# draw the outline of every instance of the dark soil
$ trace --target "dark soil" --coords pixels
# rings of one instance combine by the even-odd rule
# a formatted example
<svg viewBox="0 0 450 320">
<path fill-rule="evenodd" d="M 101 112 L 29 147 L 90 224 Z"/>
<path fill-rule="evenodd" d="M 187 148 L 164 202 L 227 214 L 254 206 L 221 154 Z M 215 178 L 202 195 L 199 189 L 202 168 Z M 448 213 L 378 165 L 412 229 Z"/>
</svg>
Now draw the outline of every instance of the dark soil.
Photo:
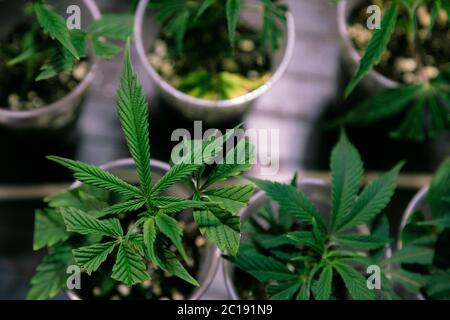
<svg viewBox="0 0 450 320">
<path fill-rule="evenodd" d="M 183 92 L 201 98 L 212 100 L 228 99 L 243 95 L 257 88 L 263 84 L 270 78 L 271 60 L 267 51 L 262 45 L 261 34 L 243 25 L 238 26 L 237 33 L 237 44 L 234 53 L 231 48 L 225 23 L 218 21 L 219 25 L 208 26 L 207 30 L 217 30 L 217 32 L 205 32 L 206 27 L 191 30 L 186 34 L 183 50 L 181 54 L 176 51 L 173 39 L 163 34 L 156 40 L 149 56 L 149 61 L 164 79 Z"/>
<path fill-rule="evenodd" d="M 0 108 L 4 108 L 14 110 L 30 110 L 40 108 L 58 100 L 65 96 L 78 85 L 85 75 L 88 67 L 86 61 L 80 61 L 73 71 L 65 73 L 47 80 L 35 81 L 36 77 L 39 75 L 41 66 L 46 62 L 47 56 L 45 54 L 25 62 L 16 64 L 12 66 L 8 65 L 9 61 L 16 57 L 26 49 L 22 44 L 26 36 L 31 36 L 35 37 L 35 41 L 43 48 L 50 47 L 55 44 L 49 41 L 48 37 L 41 32 L 36 24 L 29 22 L 18 25 L 10 34 L 6 39 L 2 39 L 0 46 Z"/>
<path fill-rule="evenodd" d="M 389 43 L 387 52 L 384 55 L 379 65 L 374 69 L 393 80 L 404 83 L 420 83 L 434 77 L 437 71 L 450 68 L 450 24 L 449 20 L 442 11 L 434 26 L 432 33 L 428 32 L 427 22 L 431 11 L 423 7 L 418 10 L 417 17 L 417 24 L 418 28 L 415 43 L 410 43 L 407 38 L 406 32 L 399 21 Z M 350 17 L 349 26 L 349 31 L 352 41 L 359 52 L 363 53 L 367 46 L 371 31 L 367 29 L 366 24 L 368 16 L 366 12 L 367 4 L 356 9 Z M 407 17 L 404 12 L 400 12 L 399 20 Z M 369 0 L 368 4 L 373 2 Z"/>
</svg>

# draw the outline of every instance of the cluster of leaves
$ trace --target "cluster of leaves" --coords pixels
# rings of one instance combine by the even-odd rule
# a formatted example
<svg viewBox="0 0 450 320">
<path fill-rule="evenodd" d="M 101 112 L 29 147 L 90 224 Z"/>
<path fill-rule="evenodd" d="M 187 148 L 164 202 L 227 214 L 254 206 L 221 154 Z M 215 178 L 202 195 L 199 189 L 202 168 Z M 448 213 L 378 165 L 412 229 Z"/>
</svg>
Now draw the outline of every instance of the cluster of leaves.
<svg viewBox="0 0 450 320">
<path fill-rule="evenodd" d="M 32 11 L 36 17 L 39 28 L 33 27 L 24 35 L 21 43 L 22 51 L 19 55 L 11 59 L 8 63 L 11 67 L 22 62 L 34 70 L 37 66 L 40 70 L 35 79 L 37 81 L 48 79 L 53 77 L 61 73 L 71 70 L 79 60 L 87 58 L 90 46 L 95 56 L 110 59 L 121 51 L 121 47 L 108 41 L 116 39 L 125 40 L 132 35 L 133 25 L 133 16 L 130 14 L 116 14 L 104 15 L 98 20 L 93 21 L 85 30 L 75 29 L 69 29 L 66 25 L 65 18 L 57 13 L 54 8 L 40 0 L 34 0 L 32 3 Z M 42 31 L 48 36 L 50 41 L 43 42 L 41 38 Z M 40 64 L 44 61 L 43 65 Z"/>
<path fill-rule="evenodd" d="M 428 138 L 434 138 L 450 129 L 450 70 L 440 70 L 440 74 L 435 78 L 425 83 L 414 85 L 401 85 L 395 88 L 383 90 L 362 103 L 334 123 L 338 126 L 349 124 L 366 124 L 381 120 L 402 113 L 406 115 L 404 120 L 396 130 L 391 133 L 392 138 L 418 141 L 422 141 Z M 445 10 L 450 15 L 450 0 L 393 0 L 385 9 L 380 28 L 375 30 L 362 58 L 359 67 L 345 90 L 345 97 L 349 96 L 360 82 L 381 60 L 386 51 L 392 35 L 398 26 L 406 26 L 407 38 L 413 48 L 417 47 L 417 23 L 416 12 L 419 7 L 424 5 L 432 7 L 431 15 L 430 32 L 434 28 L 437 15 L 440 10 Z M 399 15 L 404 11 L 407 15 Z"/>
<path fill-rule="evenodd" d="M 48 158 L 68 168 L 83 185 L 98 188 L 114 196 L 114 201 L 105 201 L 81 190 L 72 190 L 48 199 L 50 208 L 36 213 L 35 249 L 49 246 L 49 254 L 37 268 L 37 272 L 31 282 L 32 286 L 28 297 L 34 299 L 51 297 L 64 287 L 67 277 L 64 267 L 74 261 L 89 274 L 96 271 L 109 256 L 116 252 L 111 278 L 130 286 L 143 282 L 152 276 L 147 272 L 148 264 L 166 271 L 194 285 L 198 285 L 197 281 L 187 272 L 179 258 L 187 259 L 182 238 L 183 231 L 176 218 L 176 214 L 186 209 L 194 209 L 193 217 L 202 233 L 222 250 L 234 255 L 238 252 L 240 237 L 240 218 L 235 213 L 247 204 L 255 187 L 250 184 L 220 186 L 216 184 L 250 169 L 253 155 L 253 147 L 243 139 L 227 152 L 226 159 L 218 164 L 215 160 L 224 149 L 224 145 L 234 134 L 234 130 L 229 130 L 226 135 L 209 137 L 203 141 L 193 140 L 174 148 L 185 151 L 181 163 L 171 165 L 171 169 L 157 181 L 152 181 L 149 140 L 148 105 L 130 61 L 128 43 L 125 55 L 123 72 L 117 95 L 117 108 L 123 130 L 129 150 L 134 160 L 139 181 L 138 185 L 131 184 L 98 167 L 80 162 L 53 156 Z M 192 186 L 192 196 L 186 198 L 170 195 L 169 190 L 173 185 L 182 183 Z M 125 231 L 118 217 L 121 213 L 133 219 Z M 211 171 L 207 177 L 201 177 L 206 169 Z M 171 245 L 175 247 L 180 256 L 170 249 Z M 185 149 L 186 145 L 194 147 Z"/>
<path fill-rule="evenodd" d="M 412 245 L 423 248 L 433 253 L 430 257 L 429 262 L 420 268 L 416 264 L 405 265 L 405 268 L 409 268 L 420 270 L 426 280 L 424 288 L 424 292 L 428 298 L 435 299 L 450 299 L 450 257 L 448 248 L 450 244 L 450 159 L 447 159 L 435 175 L 433 179 L 426 197 L 427 209 L 420 209 L 412 214 L 401 235 L 402 244 L 408 246 Z"/>
<path fill-rule="evenodd" d="M 272 299 L 344 299 L 350 296 L 354 299 L 374 299 L 377 295 L 368 288 L 366 279 L 364 275 L 368 266 L 377 265 L 381 268 L 382 286 L 380 293 L 382 298 L 390 299 L 399 297 L 394 290 L 394 280 L 411 290 L 419 290 L 413 284 L 417 274 L 391 266 L 395 263 L 412 260 L 416 261 L 424 258 L 412 248 L 406 248 L 387 258 L 384 249 L 389 243 L 389 226 L 386 216 L 379 215 L 388 204 L 395 191 L 397 176 L 403 164 L 402 162 L 360 191 L 363 174 L 363 165 L 359 153 L 342 132 L 340 140 L 333 150 L 331 157 L 331 171 L 332 179 L 330 212 L 324 215 L 305 193 L 298 191 L 295 180 L 289 184 L 252 179 L 280 209 L 276 210 L 270 202 L 253 218 L 244 223 L 245 231 L 251 241 L 243 243 L 237 256 L 229 258 L 240 268 L 265 284 L 267 295 Z M 371 234 L 358 232 L 362 227 L 373 221 Z"/>
<path fill-rule="evenodd" d="M 232 48 L 235 48 L 236 38 L 236 33 L 242 8 L 246 6 L 245 0 L 228 0 L 224 1 L 220 0 L 180 0 L 172 1 L 156 0 L 151 2 L 150 6 L 156 13 L 156 17 L 164 26 L 164 31 L 168 34 L 172 35 L 175 41 L 178 52 L 182 53 L 183 47 L 183 42 L 187 31 L 195 27 L 208 25 L 210 19 L 214 19 L 219 21 L 226 19 L 229 40 Z M 283 33 L 283 27 L 286 23 L 286 16 L 287 6 L 272 0 L 260 0 L 263 22 L 262 33 L 261 35 L 264 47 L 270 45 L 273 50 L 277 50 L 280 46 Z M 214 32 L 210 29 L 209 32 Z"/>
</svg>

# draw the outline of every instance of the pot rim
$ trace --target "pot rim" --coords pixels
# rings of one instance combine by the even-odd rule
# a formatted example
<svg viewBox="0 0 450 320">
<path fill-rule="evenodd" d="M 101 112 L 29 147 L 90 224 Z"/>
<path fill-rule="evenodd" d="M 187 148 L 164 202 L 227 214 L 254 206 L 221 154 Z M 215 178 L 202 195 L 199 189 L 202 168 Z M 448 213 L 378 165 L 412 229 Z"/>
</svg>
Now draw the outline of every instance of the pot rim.
<svg viewBox="0 0 450 320">
<path fill-rule="evenodd" d="M 197 271 L 202 272 L 202 265 L 207 265 L 204 280 L 199 287 L 195 288 L 187 299 L 188 300 L 198 300 L 202 298 L 211 285 L 218 270 L 220 259 L 220 250 L 214 245 L 208 242 L 205 252 L 205 258 Z M 100 166 L 100 168 L 107 171 L 126 166 L 134 166 L 136 162 L 131 158 L 123 158 L 108 162 Z M 151 166 L 164 172 L 170 171 L 170 166 L 168 163 L 155 159 L 151 159 Z M 81 297 L 72 290 L 65 290 L 66 293 L 71 300 L 82 300 Z M 83 184 L 77 180 L 69 187 L 72 189 L 77 188 Z"/>
<path fill-rule="evenodd" d="M 402 217 L 402 218 L 398 232 L 397 250 L 401 250 L 402 246 L 401 234 L 407 223 L 412 214 L 417 210 L 423 201 L 425 199 L 430 187 L 429 186 L 425 186 L 418 191 L 412 199 L 408 205 Z"/>
<path fill-rule="evenodd" d="M 235 288 L 231 274 L 234 267 L 230 262 L 224 259 L 221 259 L 223 277 L 226 289 L 229 295 L 232 300 L 241 300 Z M 259 190 L 258 192 L 254 194 L 250 201 L 249 206 L 243 209 L 239 212 L 239 216 L 244 219 L 252 210 L 250 209 L 256 209 L 261 206 L 263 202 L 267 201 L 267 195 L 263 190 Z M 332 185 L 328 181 L 320 179 L 312 178 L 307 178 L 298 180 L 298 187 L 303 186 L 309 186 L 324 187 L 328 188 Z"/>
<path fill-rule="evenodd" d="M 285 72 L 293 56 L 295 45 L 295 24 L 293 16 L 290 12 L 286 13 L 287 20 L 286 35 L 286 49 L 282 60 L 277 69 L 266 83 L 258 88 L 242 96 L 226 100 L 211 100 L 196 98 L 176 89 L 160 76 L 158 72 L 152 67 L 147 58 L 143 43 L 143 35 L 142 28 L 147 7 L 150 0 L 140 0 L 136 11 L 134 25 L 134 40 L 139 59 L 144 67 L 147 73 L 158 86 L 163 91 L 167 94 L 174 97 L 178 100 L 200 107 L 213 108 L 238 107 L 248 103 L 256 99 L 272 88 L 275 83 L 280 79 Z"/>
<path fill-rule="evenodd" d="M 337 20 L 339 36 L 342 49 L 347 52 L 350 59 L 353 64 L 357 67 L 362 57 L 356 49 L 353 44 L 351 40 L 348 32 L 347 13 L 349 4 L 347 3 L 350 1 L 340 1 L 337 5 Z M 402 85 L 398 82 L 393 80 L 382 74 L 374 69 L 373 69 L 364 77 L 369 77 L 379 83 L 384 87 L 389 88 L 394 88 Z M 354 3 L 361 2 L 364 0 L 355 0 L 351 2 Z"/>
<path fill-rule="evenodd" d="M 90 65 L 90 69 L 85 77 L 76 87 L 63 97 L 44 106 L 33 110 L 19 110 L 15 111 L 4 108 L 0 108 L 0 118 L 19 119 L 21 120 L 26 119 L 36 118 L 52 112 L 59 109 L 66 109 L 70 107 L 69 101 L 82 94 L 92 82 L 98 69 L 98 62 L 96 58 L 92 58 L 93 63 Z M 101 17 L 101 13 L 95 1 L 93 0 L 82 0 L 95 20 L 97 20 Z"/>
</svg>

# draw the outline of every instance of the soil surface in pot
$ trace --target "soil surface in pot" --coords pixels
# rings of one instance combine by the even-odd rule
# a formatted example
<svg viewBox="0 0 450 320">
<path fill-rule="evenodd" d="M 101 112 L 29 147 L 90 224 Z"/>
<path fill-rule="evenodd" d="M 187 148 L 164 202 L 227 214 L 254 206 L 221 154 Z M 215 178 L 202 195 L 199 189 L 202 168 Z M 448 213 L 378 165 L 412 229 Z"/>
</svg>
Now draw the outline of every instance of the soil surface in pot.
<svg viewBox="0 0 450 320">
<path fill-rule="evenodd" d="M 164 79 L 174 87 L 187 94 L 198 98 L 210 100 L 223 100 L 235 98 L 246 94 L 260 87 L 270 79 L 271 59 L 267 51 L 262 44 L 260 33 L 242 24 L 237 27 L 237 42 L 235 50 L 231 50 L 226 26 L 226 22 L 219 21 L 220 25 L 208 27 L 208 30 L 216 30 L 216 32 L 205 32 L 205 28 L 197 28 L 189 31 L 186 35 L 182 52 L 178 53 L 172 39 L 163 34 L 156 40 L 148 56 L 149 62 L 160 75 Z"/>
<path fill-rule="evenodd" d="M 56 76 L 49 79 L 37 81 L 35 79 L 42 72 L 41 67 L 46 63 L 50 55 L 46 52 L 54 46 L 54 41 L 49 41 L 49 37 L 45 35 L 37 24 L 32 22 L 19 24 L 4 40 L 3 38 L 0 44 L 0 108 L 4 108 L 16 111 L 20 111 L 38 109 L 54 102 L 64 97 L 71 91 L 84 79 L 88 72 L 89 66 L 86 60 L 80 60 L 71 71 L 64 72 Z M 32 50 L 32 44 L 36 45 L 36 51 L 31 58 L 23 62 L 11 64 L 11 61 L 27 50 Z"/>
<path fill-rule="evenodd" d="M 425 6 L 420 6 L 416 12 L 417 24 L 417 29 L 415 41 L 409 41 L 404 25 L 400 22 L 407 18 L 405 12 L 400 11 L 397 25 L 388 46 L 387 50 L 383 56 L 379 65 L 375 67 L 377 71 L 389 78 L 396 81 L 409 84 L 414 83 L 423 83 L 435 77 L 439 71 L 450 68 L 449 56 L 450 58 L 450 25 L 449 18 L 446 12 L 442 10 L 437 14 L 436 21 L 431 33 L 429 30 L 431 21 L 431 10 Z M 348 31 L 352 41 L 358 51 L 363 54 L 372 36 L 372 31 L 367 28 L 366 23 L 369 16 L 366 12 L 368 4 L 376 4 L 377 1 L 369 1 L 364 5 L 358 6 L 353 12 L 350 17 Z"/>
<path fill-rule="evenodd" d="M 177 277 L 171 275 L 160 269 L 153 269 L 149 266 L 149 272 L 151 279 L 143 283 L 130 287 L 111 278 L 111 272 L 114 262 L 115 252 L 102 265 L 99 269 L 90 276 L 85 273 L 82 274 L 81 281 L 81 289 L 74 292 L 82 299 L 91 300 L 179 300 L 189 299 L 190 294 L 197 288 Z M 183 238 L 185 249 L 190 260 L 182 263 L 187 271 L 195 278 L 197 277 L 202 256 L 206 248 L 206 240 L 199 233 L 195 222 L 188 220 L 180 222 L 184 231 Z M 130 222 L 122 217 L 121 222 L 123 226 L 130 225 Z"/>
</svg>

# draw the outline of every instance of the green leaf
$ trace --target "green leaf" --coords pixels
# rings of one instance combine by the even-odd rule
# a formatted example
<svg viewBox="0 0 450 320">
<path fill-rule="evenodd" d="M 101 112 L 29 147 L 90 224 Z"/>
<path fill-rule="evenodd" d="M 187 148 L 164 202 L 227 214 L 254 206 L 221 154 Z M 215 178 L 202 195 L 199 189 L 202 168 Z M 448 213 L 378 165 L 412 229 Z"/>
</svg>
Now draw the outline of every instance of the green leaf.
<svg viewBox="0 0 450 320">
<path fill-rule="evenodd" d="M 267 256 L 257 253 L 245 253 L 238 255 L 232 260 L 235 264 L 239 268 L 255 277 L 258 281 L 263 282 L 278 281 L 282 281 L 291 280 L 297 276 L 289 270 L 285 265 L 271 257 Z"/>
<path fill-rule="evenodd" d="M 241 185 L 227 186 L 219 188 L 207 190 L 204 194 L 213 202 L 220 203 L 223 208 L 232 213 L 234 213 L 245 207 L 249 201 L 252 195 L 254 190 L 254 186 L 250 184 L 245 185 Z"/>
<path fill-rule="evenodd" d="M 297 217 L 303 222 L 311 225 L 315 219 L 316 220 L 321 230 L 326 230 L 326 226 L 320 212 L 308 198 L 305 194 L 299 191 L 294 187 L 276 182 L 266 181 L 248 177 L 248 179 L 257 185 L 261 189 L 273 200 L 278 203 L 281 209 L 282 210 Z"/>
<path fill-rule="evenodd" d="M 120 39 L 125 40 L 132 36 L 133 32 L 134 16 L 131 14 L 105 14 L 99 19 L 94 21 L 88 26 L 87 31 L 90 34 L 95 37 L 105 37 L 113 39 Z"/>
<path fill-rule="evenodd" d="M 417 273 L 410 272 L 402 269 L 388 272 L 388 274 L 394 282 L 400 284 L 404 288 L 411 293 L 415 294 L 419 293 L 420 288 L 425 285 L 426 280 L 424 276 Z"/>
<path fill-rule="evenodd" d="M 353 249 L 371 250 L 380 248 L 385 246 L 389 242 L 385 239 L 381 239 L 371 235 L 353 234 L 344 234 L 340 235 L 336 235 L 331 240 L 339 245 L 349 247 Z"/>
<path fill-rule="evenodd" d="M 287 6 L 283 4 L 275 3 L 270 0 L 262 0 L 263 6 L 263 15 L 262 38 L 262 42 L 264 47 L 268 47 L 269 41 L 273 51 L 277 51 L 280 47 L 283 34 L 283 30 L 282 27 L 286 25 L 286 16 Z"/>
<path fill-rule="evenodd" d="M 190 15 L 189 11 L 183 11 L 178 14 L 177 14 L 175 18 L 170 21 L 167 26 L 166 29 L 169 34 L 174 34 L 175 38 L 176 49 L 179 55 L 183 50 L 183 43 L 186 32 L 188 25 Z"/>
<path fill-rule="evenodd" d="M 355 73 L 352 79 L 345 90 L 345 97 L 349 96 L 356 86 L 361 80 L 381 59 L 389 42 L 396 25 L 398 13 L 398 0 L 394 0 L 386 10 L 381 22 L 381 26 L 380 29 L 376 29 L 373 33 L 372 37 L 362 58 L 358 69 Z"/>
<path fill-rule="evenodd" d="M 180 201 L 175 201 L 171 203 L 162 205 L 163 206 L 158 206 L 159 212 L 162 213 L 166 214 L 171 213 L 175 213 L 189 208 L 200 209 L 206 209 L 207 207 L 207 203 L 201 201 L 189 200 L 184 200 L 184 199 Z M 152 204 L 156 205 L 153 201 Z"/>
<path fill-rule="evenodd" d="M 322 252 L 322 248 L 321 247 L 317 242 L 312 232 L 306 231 L 293 231 L 295 232 L 291 232 L 287 233 L 287 238 L 291 239 L 293 241 L 298 245 L 309 247 L 320 253 Z"/>
<path fill-rule="evenodd" d="M 94 52 L 97 57 L 109 59 L 113 57 L 119 53 L 122 49 L 118 46 L 107 42 L 98 38 L 94 38 L 92 41 L 93 47 Z"/>
<path fill-rule="evenodd" d="M 73 255 L 76 261 L 81 267 L 85 269 L 88 275 L 91 275 L 91 273 L 96 271 L 105 260 L 106 260 L 108 256 L 114 249 L 117 244 L 117 241 L 111 241 L 113 242 L 99 243 L 73 250 Z"/>
<path fill-rule="evenodd" d="M 386 207 L 394 193 L 396 185 L 397 176 L 404 163 L 402 162 L 388 172 L 371 183 L 366 187 L 356 201 L 356 202 L 352 209 L 341 224 L 337 226 L 337 231 L 347 230 L 370 221 Z"/>
<path fill-rule="evenodd" d="M 333 265 L 335 270 L 339 273 L 344 282 L 347 289 L 354 300 L 374 300 L 375 296 L 374 292 L 367 287 L 367 282 L 364 276 L 353 268 L 345 264 L 339 263 Z"/>
<path fill-rule="evenodd" d="M 356 126 L 366 126 L 371 123 L 388 118 L 394 115 L 398 114 L 404 110 L 422 89 L 422 85 L 403 85 L 396 88 L 389 88 L 374 94 L 339 118 L 326 124 L 326 127 L 335 128 L 350 124 Z"/>
<path fill-rule="evenodd" d="M 236 30 L 240 12 L 241 0 L 227 0 L 226 5 L 226 15 L 228 27 L 228 31 L 229 39 L 230 43 L 233 48 L 235 47 L 236 39 Z"/>
<path fill-rule="evenodd" d="M 140 209 L 145 205 L 145 200 L 143 199 L 133 199 L 128 201 L 121 203 L 116 204 L 106 208 L 100 212 L 101 213 L 96 216 L 98 218 L 108 215 L 115 215 L 132 212 L 138 211 Z"/>
<path fill-rule="evenodd" d="M 131 197 L 142 197 L 140 190 L 110 173 L 101 169 L 96 166 L 72 160 L 54 156 L 49 156 L 48 159 L 58 163 L 68 168 L 74 173 L 74 177 L 84 183 L 118 193 Z"/>
<path fill-rule="evenodd" d="M 55 297 L 61 290 L 67 287 L 67 281 L 68 275 L 66 272 L 68 266 L 74 264 L 72 256 L 71 247 L 67 245 L 61 245 L 52 249 L 47 256 L 46 255 L 36 269 L 36 273 L 31 280 L 31 287 L 27 295 L 27 299 L 32 300 L 42 300 Z"/>
<path fill-rule="evenodd" d="M 77 51 L 72 42 L 71 35 L 69 30 L 66 25 L 64 18 L 58 14 L 49 6 L 38 2 L 34 2 L 33 5 L 38 21 L 42 28 L 50 35 L 52 39 L 56 39 L 58 41 L 77 59 L 79 59 L 79 55 Z"/>
<path fill-rule="evenodd" d="M 59 212 L 49 209 L 45 209 L 43 210 L 36 210 L 35 217 L 34 237 L 33 244 L 33 250 L 38 250 L 46 246 L 52 246 L 59 242 L 65 241 L 69 238 L 70 234 L 66 231 L 64 222 Z"/>
<path fill-rule="evenodd" d="M 439 271 L 432 275 L 428 277 L 425 289 L 428 297 L 432 299 L 436 299 L 449 300 L 450 298 L 450 270 L 445 271 Z"/>
<path fill-rule="evenodd" d="M 427 194 L 427 201 L 430 206 L 433 218 L 435 219 L 444 216 L 445 212 L 449 212 L 450 208 L 450 203 L 445 201 L 445 197 L 448 197 L 448 187 L 450 184 L 450 158 L 447 158 L 442 164 L 434 175 L 431 183 L 430 188 Z"/>
<path fill-rule="evenodd" d="M 146 249 L 147 255 L 150 259 L 150 260 L 156 264 L 157 262 L 155 243 L 157 233 L 155 219 L 154 217 L 149 217 L 149 218 L 145 220 L 143 227 L 143 238 Z"/>
<path fill-rule="evenodd" d="M 426 98 L 424 96 L 420 96 L 417 100 L 414 106 L 408 113 L 406 117 L 401 124 L 397 129 L 390 133 L 390 137 L 397 139 L 402 139 L 416 141 L 421 141 L 425 140 L 426 135 L 425 130 L 423 119 L 424 115 Z"/>
<path fill-rule="evenodd" d="M 328 265 L 323 268 L 316 286 L 315 294 L 315 298 L 318 300 L 327 300 L 331 297 L 332 282 L 333 270 L 331 265 Z"/>
<path fill-rule="evenodd" d="M 196 14 L 195 19 L 196 20 L 198 20 L 205 12 L 207 10 L 213 5 L 215 4 L 216 0 L 203 0 L 203 1 Z"/>
<path fill-rule="evenodd" d="M 170 251 L 159 247 L 158 250 L 158 256 L 159 266 L 163 269 L 174 275 L 195 286 L 199 286 L 199 283 L 193 278 L 179 261 L 174 253 Z"/>
<path fill-rule="evenodd" d="M 331 166 L 332 192 L 332 212 L 331 227 L 333 230 L 336 225 L 340 225 L 347 214 L 353 205 L 360 188 L 363 174 L 363 164 L 359 153 L 353 145 L 349 141 L 344 131 L 342 131 L 340 139 L 338 143 L 332 151 L 330 168 Z"/>
<path fill-rule="evenodd" d="M 177 164 L 171 168 L 169 172 L 168 172 L 162 177 L 157 181 L 151 190 L 151 195 L 156 195 L 161 193 L 165 191 L 176 183 L 191 177 L 193 173 L 197 171 L 202 165 L 196 164 Z"/>
<path fill-rule="evenodd" d="M 410 264 L 431 265 L 433 261 L 434 253 L 432 249 L 425 247 L 410 245 L 404 247 L 398 251 L 394 253 L 391 257 L 383 261 L 383 265 L 394 264 L 400 264 L 405 263 Z"/>
<path fill-rule="evenodd" d="M 267 288 L 267 292 L 268 294 L 271 298 L 271 300 L 291 300 L 296 293 L 300 288 L 301 284 L 300 280 L 295 282 L 290 282 L 281 284 L 273 285 L 269 285 Z"/>
<path fill-rule="evenodd" d="M 227 250 L 229 254 L 236 255 L 239 249 L 240 235 L 240 217 L 233 214 L 219 207 L 210 207 L 210 210 L 204 210 L 194 211 L 194 218 L 199 227 L 202 234 L 206 234 L 209 240 L 216 244 L 221 251 Z"/>
<path fill-rule="evenodd" d="M 80 234 L 87 235 L 98 235 L 107 236 L 115 238 L 123 236 L 123 231 L 120 227 L 120 224 L 111 223 L 106 220 L 102 221 L 95 218 L 78 209 L 72 208 L 61 208 L 61 213 L 63 218 L 66 225 L 67 231 L 75 232 Z M 119 221 L 115 219 L 113 220 Z"/>
<path fill-rule="evenodd" d="M 134 250 L 130 244 L 126 242 L 122 242 L 119 247 L 115 263 L 113 267 L 113 272 L 111 277 L 116 280 L 124 283 L 130 286 L 140 283 L 150 279 L 150 277 L 146 270 L 147 270 L 146 265 L 142 257 Z"/>
<path fill-rule="evenodd" d="M 432 220 L 421 222 L 417 224 L 420 226 L 433 226 L 443 228 L 450 228 L 450 216 L 445 216 L 447 217 L 444 217 Z"/>
<path fill-rule="evenodd" d="M 228 152 L 224 160 L 216 166 L 213 170 L 209 175 L 206 182 L 204 183 L 203 188 L 204 188 L 214 183 L 225 180 L 231 177 L 237 176 L 243 172 L 250 170 L 255 160 L 255 146 L 248 142 L 243 139 L 241 139 L 238 143 L 233 149 Z"/>
<path fill-rule="evenodd" d="M 121 124 L 128 146 L 130 152 L 135 162 L 144 195 L 148 196 L 150 193 L 150 184 L 151 180 L 150 167 L 150 152 L 149 135 L 148 112 L 148 104 L 145 96 L 144 96 L 142 87 L 139 82 L 131 64 L 129 43 L 128 42 L 125 51 L 122 76 L 116 98 L 117 108 Z"/>
<path fill-rule="evenodd" d="M 50 78 L 54 77 L 64 72 L 71 70 L 76 60 L 72 55 L 72 54 L 62 48 L 58 48 L 52 50 L 48 61 L 41 67 L 41 71 L 38 75 L 35 80 L 37 81 L 46 80 Z"/>
<path fill-rule="evenodd" d="M 188 258 L 183 245 L 182 240 L 182 235 L 183 233 L 181 228 L 175 219 L 165 214 L 159 213 L 155 217 L 156 224 L 161 232 L 169 238 L 186 261 Z"/>
</svg>

